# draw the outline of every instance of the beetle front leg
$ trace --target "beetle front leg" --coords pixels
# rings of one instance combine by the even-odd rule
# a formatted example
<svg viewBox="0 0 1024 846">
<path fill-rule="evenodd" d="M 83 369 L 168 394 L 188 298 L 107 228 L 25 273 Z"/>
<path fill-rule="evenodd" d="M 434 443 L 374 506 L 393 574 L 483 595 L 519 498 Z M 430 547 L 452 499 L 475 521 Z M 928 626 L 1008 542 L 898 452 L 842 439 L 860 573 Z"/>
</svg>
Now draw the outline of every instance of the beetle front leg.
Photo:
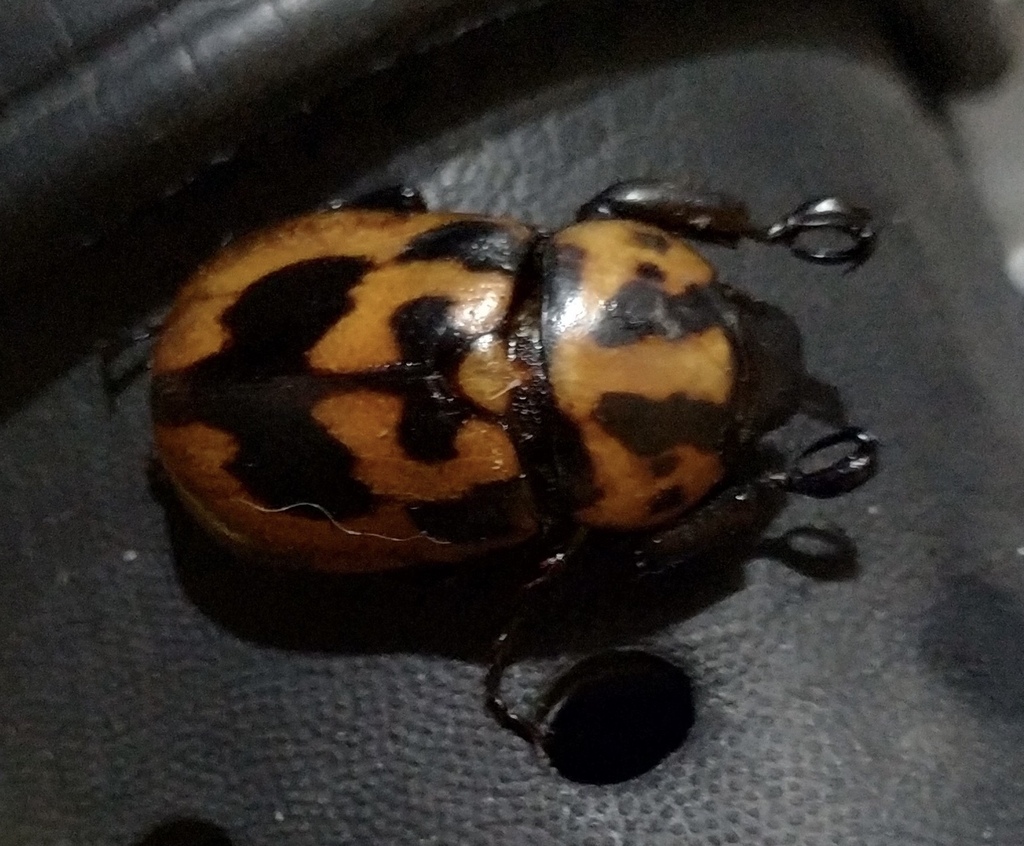
<svg viewBox="0 0 1024 846">
<path fill-rule="evenodd" d="M 854 427 L 847 427 L 820 438 L 796 455 L 783 470 L 767 472 L 754 479 L 723 490 L 692 512 L 684 522 L 653 536 L 635 550 L 641 564 L 646 557 L 672 559 L 695 557 L 721 547 L 739 544 L 756 544 L 760 534 L 781 508 L 786 493 L 821 499 L 834 498 L 851 492 L 865 483 L 876 473 L 878 464 L 878 441 L 873 435 Z M 832 455 L 831 463 L 823 463 Z"/>
<path fill-rule="evenodd" d="M 656 571 L 682 560 L 696 558 L 724 548 L 752 547 L 758 542 L 766 528 L 782 508 L 784 497 L 779 491 L 757 482 L 735 485 L 720 492 L 689 515 L 684 521 L 647 537 L 634 547 L 636 566 L 645 571 Z"/>
<path fill-rule="evenodd" d="M 841 263 L 858 264 L 870 256 L 876 236 L 868 212 L 834 197 L 814 199 L 803 204 L 779 221 L 768 226 L 755 225 L 745 204 L 725 194 L 697 191 L 676 183 L 650 180 L 630 180 L 613 185 L 582 206 L 577 213 L 577 221 L 601 219 L 627 219 L 650 224 L 676 234 L 712 242 L 733 245 L 746 238 L 764 243 L 785 245 L 798 257 L 812 262 L 832 264 Z M 815 245 L 808 242 L 812 232 L 837 234 L 848 243 L 842 246 Z"/>
<path fill-rule="evenodd" d="M 756 232 L 746 205 L 740 201 L 723 194 L 693 190 L 677 183 L 649 180 L 629 180 L 612 185 L 579 208 L 576 221 L 604 219 L 625 219 L 650 224 L 671 232 L 720 243 L 733 244 L 746 237 L 750 237 Z"/>
<path fill-rule="evenodd" d="M 163 317 L 149 321 L 141 330 L 122 328 L 111 335 L 98 341 L 95 346 L 102 389 L 110 411 L 114 410 L 117 398 L 139 377 L 149 369 L 149 362 L 147 358 L 137 358 L 118 368 L 123 355 L 154 338 L 163 323 Z"/>
<path fill-rule="evenodd" d="M 516 637 L 520 632 L 529 614 L 528 600 L 532 599 L 538 590 L 549 583 L 564 572 L 569 561 L 583 543 L 588 531 L 580 527 L 568 541 L 564 549 L 541 562 L 538 575 L 521 588 L 517 597 L 512 615 L 491 646 L 491 661 L 484 680 L 485 706 L 499 724 L 533 745 L 538 746 L 543 740 L 543 730 L 536 719 L 515 712 L 505 699 L 501 691 L 501 684 L 505 671 L 512 661 Z"/>
</svg>

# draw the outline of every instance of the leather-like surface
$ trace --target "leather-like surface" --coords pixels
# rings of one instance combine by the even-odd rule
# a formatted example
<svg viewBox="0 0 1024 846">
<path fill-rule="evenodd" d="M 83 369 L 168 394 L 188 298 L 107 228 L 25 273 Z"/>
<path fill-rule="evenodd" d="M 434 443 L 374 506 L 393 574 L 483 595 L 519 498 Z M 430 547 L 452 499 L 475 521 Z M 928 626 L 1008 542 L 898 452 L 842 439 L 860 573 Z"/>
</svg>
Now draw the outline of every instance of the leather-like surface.
<svg viewBox="0 0 1024 846">
<path fill-rule="evenodd" d="M 43 87 L 57 75 L 70 70 L 77 64 L 101 53 L 103 49 L 138 27 L 151 23 L 155 17 L 173 8 L 181 0 L 117 0 L 83 3 L 72 0 L 8 0 L 0 13 L 4 24 L 0 31 L 0 102 L 10 102 L 20 93 Z"/>
<path fill-rule="evenodd" d="M 0 267 L 95 240 L 131 210 L 181 188 L 212 163 L 232 158 L 240 143 L 287 120 L 328 91 L 391 63 L 396 57 L 428 49 L 511 12 L 554 0 L 435 0 L 427 4 L 388 0 L 91 0 L 9 0 L 0 9 L 0 227 Z M 981 84 L 1005 65 L 1009 51 L 988 1 L 947 3 L 936 0 L 904 0 L 874 4 L 884 16 L 904 55 L 936 86 Z"/>
<path fill-rule="evenodd" d="M 387 65 L 397 56 L 422 50 L 526 4 L 511 0 L 446 0 L 422 5 L 390 0 L 237 0 L 223 3 L 198 0 L 124 5 L 17 0 L 13 8 L 0 11 L 0 63 L 13 89 L 0 115 L 0 226 L 6 234 L 0 253 L 4 263 L 41 243 L 42 248 L 64 247 L 99 236 L 108 224 L 136 206 L 179 189 L 210 163 L 232 157 L 239 142 L 308 107 L 310 100 L 346 81 Z"/>
<path fill-rule="evenodd" d="M 161 820 L 195 816 L 224 827 L 238 844 L 421 843 L 640 844 L 644 843 L 1014 845 L 1024 840 L 1024 687 L 1018 657 L 1024 647 L 1024 441 L 1024 312 L 1000 270 L 996 244 L 944 135 L 893 66 L 862 5 L 844 2 L 809 20 L 803 4 L 702 4 L 592 0 L 581 9 L 536 11 L 385 71 L 260 144 L 49 275 L 26 278 L 0 318 L 6 379 L 0 397 L 0 597 L 0 799 L 2 844 L 136 844 Z M 814 193 L 838 193 L 872 208 L 882 231 L 876 254 L 854 275 L 812 266 L 767 247 L 707 248 L 725 279 L 785 307 L 803 328 L 810 370 L 842 392 L 850 419 L 875 430 L 884 444 L 884 468 L 872 483 L 841 501 L 794 501 L 767 531 L 773 537 L 801 525 L 840 527 L 857 546 L 856 567 L 839 573 L 801 571 L 764 555 L 642 578 L 601 565 L 553 600 L 545 631 L 508 678 L 512 694 L 528 700 L 576 656 L 602 645 L 640 643 L 684 664 L 697 687 L 697 725 L 684 747 L 644 777 L 613 787 L 568 782 L 490 720 L 480 705 L 484 655 L 522 570 L 512 565 L 339 581 L 253 572 L 228 562 L 166 512 L 147 484 L 146 378 L 135 381 L 108 413 L 88 344 L 113 324 L 161 307 L 184 272 L 223 239 L 287 212 L 398 179 L 420 184 L 434 206 L 513 214 L 547 227 L 569 220 L 575 206 L 618 178 L 648 175 L 688 176 L 749 200 L 758 219 L 772 219 Z M 799 426 L 780 437 L 791 448 L 807 437 Z"/>
</svg>

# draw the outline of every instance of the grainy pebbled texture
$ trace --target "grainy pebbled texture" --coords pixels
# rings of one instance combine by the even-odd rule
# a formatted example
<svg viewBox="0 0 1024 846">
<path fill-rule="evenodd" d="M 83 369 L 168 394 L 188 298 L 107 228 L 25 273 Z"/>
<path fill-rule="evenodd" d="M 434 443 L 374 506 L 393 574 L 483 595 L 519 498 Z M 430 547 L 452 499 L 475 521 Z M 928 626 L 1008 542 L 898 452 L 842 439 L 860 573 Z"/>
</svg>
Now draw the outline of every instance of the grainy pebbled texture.
<svg viewBox="0 0 1024 846">
<path fill-rule="evenodd" d="M 205 818 L 246 846 L 322 846 L 335 843 L 723 844 L 1013 846 L 1024 840 L 1024 545 L 1023 306 L 999 271 L 997 245 L 934 117 L 917 102 L 858 3 L 840 3 L 810 21 L 797 3 L 762 12 L 742 3 L 595 2 L 573 12 L 539 11 L 402 66 L 334 99 L 283 135 L 255 144 L 218 172 L 47 276 L 25 279 L 0 319 L 5 379 L 0 395 L 0 597 L 0 780 L 1 844 L 135 844 L 168 818 Z M 293 209 L 397 179 L 420 184 L 435 206 L 517 215 L 549 227 L 568 220 L 575 206 L 617 178 L 660 174 L 691 176 L 749 200 L 758 219 L 774 218 L 815 192 L 836 192 L 873 208 L 883 231 L 875 257 L 849 277 L 758 246 L 707 250 L 726 279 L 784 306 L 803 328 L 810 371 L 842 391 L 850 419 L 870 427 L 884 441 L 884 469 L 871 484 L 841 501 L 792 503 L 768 534 L 805 524 L 841 526 L 857 545 L 857 567 L 842 578 L 818 578 L 765 557 L 637 579 L 595 564 L 594 577 L 561 592 L 545 634 L 508 679 L 511 692 L 527 698 L 576 654 L 610 643 L 642 643 L 686 664 L 697 688 L 697 723 L 688 743 L 653 772 L 620 786 L 585 788 L 551 772 L 481 709 L 482 656 L 522 572 L 513 567 L 335 580 L 253 572 L 229 564 L 156 501 L 147 488 L 146 379 L 133 383 L 109 415 L 86 346 L 114 322 L 160 308 L 176 280 L 221 238 Z M 784 446 L 807 442 L 806 430 L 785 432 Z"/>
</svg>

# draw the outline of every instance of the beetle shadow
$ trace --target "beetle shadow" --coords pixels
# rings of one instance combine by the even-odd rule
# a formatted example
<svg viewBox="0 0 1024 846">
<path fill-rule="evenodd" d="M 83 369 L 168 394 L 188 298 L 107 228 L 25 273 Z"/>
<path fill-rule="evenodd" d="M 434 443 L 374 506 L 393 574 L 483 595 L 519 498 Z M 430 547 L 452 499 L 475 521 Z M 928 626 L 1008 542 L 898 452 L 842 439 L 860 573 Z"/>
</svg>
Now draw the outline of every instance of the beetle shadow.
<svg viewBox="0 0 1024 846">
<path fill-rule="evenodd" d="M 774 4 L 770 14 L 742 0 L 716 3 L 713 11 L 693 7 L 673 0 L 587 0 L 581 3 L 549 3 L 475 29 L 472 35 L 401 59 L 392 66 L 323 97 L 309 113 L 297 113 L 262 136 L 241 145 L 229 161 L 207 167 L 195 182 L 107 227 L 106 235 L 88 248 L 56 250 L 45 244 L 29 256 L 26 245 L 14 238 L 15 250 L 2 260 L 0 335 L 9 341 L 0 347 L 0 420 L 73 365 L 94 353 L 96 343 L 140 322 L 168 301 L 188 273 L 226 240 L 285 217 L 373 187 L 367 181 L 386 178 L 396 159 L 421 170 L 451 158 L 446 149 L 455 143 L 473 147 L 530 119 L 558 116 L 591 99 L 620 74 L 691 57 L 781 46 L 850 56 L 878 67 L 888 67 L 889 58 L 872 37 L 859 37 L 828 15 L 807 15 L 805 5 L 792 0 Z M 492 192 L 466 188 L 456 205 L 471 203 L 483 212 L 505 204 Z M 546 199 L 546 214 L 561 216 L 588 197 L 564 198 L 561 192 Z M 520 211 L 524 200 L 512 197 L 510 212 Z"/>
<path fill-rule="evenodd" d="M 260 565 L 241 560 L 218 545 L 167 490 L 161 491 L 177 576 L 187 598 L 214 623 L 242 640 L 284 650 L 330 654 L 422 653 L 487 664 L 494 639 L 520 614 L 530 625 L 521 627 L 514 650 L 518 657 L 555 655 L 571 648 L 588 652 L 628 644 L 689 619 L 745 587 L 745 564 L 754 557 L 770 557 L 816 581 L 851 579 L 857 572 L 856 547 L 840 530 L 802 525 L 775 537 L 764 534 L 785 503 L 783 494 L 765 497 L 744 528 L 699 555 L 682 555 L 652 563 L 641 538 L 592 534 L 548 588 L 522 600 L 522 587 L 537 575 L 542 555 L 515 551 L 464 564 L 411 567 L 382 573 L 334 574 Z"/>
</svg>

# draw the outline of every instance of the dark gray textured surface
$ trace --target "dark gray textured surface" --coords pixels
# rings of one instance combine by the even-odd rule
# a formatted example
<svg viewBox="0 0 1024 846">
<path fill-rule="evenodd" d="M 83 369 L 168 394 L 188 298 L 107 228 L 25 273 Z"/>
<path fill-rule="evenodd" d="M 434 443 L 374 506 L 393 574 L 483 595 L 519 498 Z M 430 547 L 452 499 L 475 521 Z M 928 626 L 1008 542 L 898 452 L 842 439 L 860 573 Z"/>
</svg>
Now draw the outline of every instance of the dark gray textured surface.
<svg viewBox="0 0 1024 846">
<path fill-rule="evenodd" d="M 7 0 L 0 9 L 0 231 L 0 264 L 4 269 L 26 257 L 94 240 L 135 207 L 181 188 L 214 162 L 232 158 L 241 143 L 296 114 L 339 85 L 388 66 L 398 57 L 426 50 L 516 10 L 572 0 L 433 0 L 429 3 L 385 0 Z M 861 0 L 865 8 L 876 10 L 929 87 L 977 86 L 992 78 L 1005 64 L 1010 49 L 997 24 L 996 4 L 982 0 Z M 696 5 L 695 22 L 718 11 Z"/>
<path fill-rule="evenodd" d="M 239 142 L 303 108 L 338 83 L 389 65 L 397 57 L 450 39 L 520 5 L 512 0 L 447 0 L 421 4 L 390 0 L 233 0 L 224 3 L 194 0 L 75 3 L 70 0 L 16 0 L 0 12 L 0 224 L 7 236 L 0 245 L 0 257 L 6 265 L 34 247 L 62 247 L 92 240 L 136 206 L 181 188 L 211 162 L 232 157 Z"/>
<path fill-rule="evenodd" d="M 1022 305 L 1000 273 L 996 245 L 937 124 L 886 62 L 861 6 L 837 4 L 813 29 L 794 6 L 774 7 L 770 20 L 741 4 L 690 6 L 609 2 L 589 3 L 583 16 L 543 11 L 416 60 L 340 96 L 284 134 L 243 151 L 236 161 L 49 278 L 37 277 L 1 318 L 6 372 L 0 445 L 0 596 L 0 751 L 0 844 L 130 844 L 167 817 L 198 816 L 224 826 L 239 844 L 418 843 L 649 844 L 1017 844 L 1024 840 L 1024 486 Z M 681 573 L 648 587 L 624 584 L 580 596 L 560 635 L 562 650 L 608 641 L 647 643 L 687 664 L 699 694 L 696 729 L 685 747 L 648 775 L 617 787 L 583 787 L 552 773 L 480 709 L 481 651 L 514 572 L 329 583 L 246 575 L 182 540 L 174 557 L 163 511 L 146 488 L 146 380 L 134 384 L 109 416 L 90 360 L 73 353 L 112 320 L 157 306 L 180 273 L 221 237 L 287 210 L 399 178 L 422 184 L 435 205 L 515 214 L 548 226 L 567 219 L 575 205 L 617 178 L 652 174 L 691 175 L 749 199 L 759 217 L 775 216 L 814 192 L 837 192 L 872 207 L 884 229 L 877 253 L 861 271 L 847 277 L 759 247 L 710 251 L 726 278 L 786 307 L 805 331 L 810 369 L 842 390 L 851 417 L 883 438 L 885 469 L 871 484 L 843 501 L 792 504 L 770 532 L 806 523 L 842 526 L 858 546 L 858 568 L 850 579 L 813 579 L 760 557 L 722 573 Z M 512 690 L 533 691 L 567 656 L 545 649 L 511 673 Z M 95 292 L 61 304 L 54 295 L 71 279 Z"/>
</svg>

